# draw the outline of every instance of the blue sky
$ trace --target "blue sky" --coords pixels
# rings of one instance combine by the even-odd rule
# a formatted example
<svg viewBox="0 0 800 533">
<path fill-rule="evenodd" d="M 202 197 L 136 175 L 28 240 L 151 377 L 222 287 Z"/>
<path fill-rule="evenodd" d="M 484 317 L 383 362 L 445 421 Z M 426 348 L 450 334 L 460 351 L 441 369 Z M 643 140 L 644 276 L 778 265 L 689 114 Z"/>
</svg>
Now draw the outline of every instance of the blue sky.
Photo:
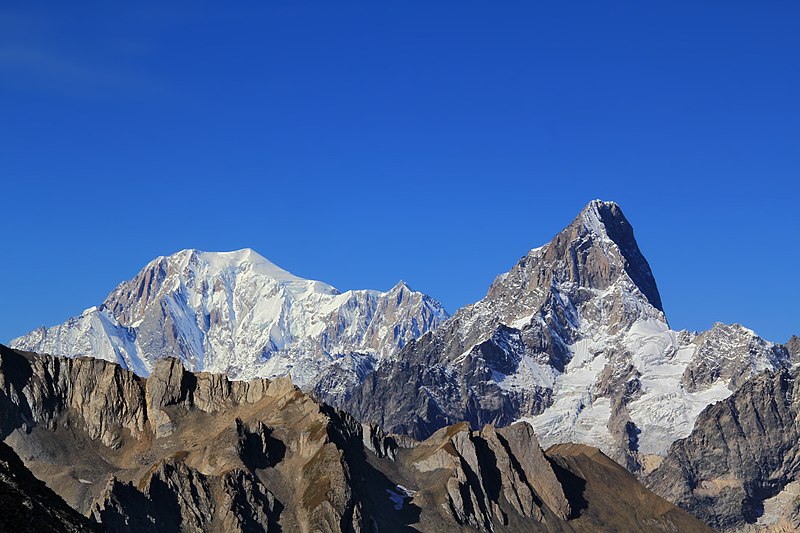
<svg viewBox="0 0 800 533">
<path fill-rule="evenodd" d="M 297 275 L 324 280 L 340 288 L 389 288 L 400 279 L 440 299 L 450 311 L 482 297 L 494 276 L 510 268 L 526 251 L 547 241 L 595 197 L 620 202 L 655 273 L 671 326 L 705 330 L 715 321 L 740 322 L 779 342 L 800 331 L 798 184 L 800 173 L 800 4 L 796 2 L 466 2 L 270 2 L 221 8 L 198 2 L 167 8 L 144 4 L 5 3 L 0 10 L 0 175 L 3 203 L 0 273 L 0 342 L 5 342 L 42 324 L 53 325 L 97 303 L 154 257 L 189 247 L 225 251 L 249 246 Z"/>
</svg>

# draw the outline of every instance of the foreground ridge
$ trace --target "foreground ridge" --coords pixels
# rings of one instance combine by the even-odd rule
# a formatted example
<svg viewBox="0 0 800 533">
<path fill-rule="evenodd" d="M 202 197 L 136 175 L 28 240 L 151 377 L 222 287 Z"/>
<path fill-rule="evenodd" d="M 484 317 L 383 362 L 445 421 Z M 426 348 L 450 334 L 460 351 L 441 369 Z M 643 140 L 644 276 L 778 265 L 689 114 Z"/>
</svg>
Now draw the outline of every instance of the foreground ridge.
<svg viewBox="0 0 800 533">
<path fill-rule="evenodd" d="M 25 466 L 17 455 L 7 444 L 0 442 L 0 517 L 0 531 L 41 533 L 62 531 L 72 533 L 97 531 L 96 525 L 70 507 L 41 481 L 35 478 Z"/>
<path fill-rule="evenodd" d="M 530 426 L 523 423 L 497 430 L 489 426 L 473 432 L 465 423 L 444 428 L 422 442 L 383 434 L 377 427 L 359 424 L 350 415 L 314 401 L 287 380 L 231 381 L 223 375 L 188 372 L 177 359 L 158 360 L 149 378 L 141 378 L 115 364 L 91 358 L 65 358 L 19 352 L 0 345 L 0 435 L 34 473 L 78 511 L 92 517 L 104 528 L 167 531 L 273 531 L 434 531 L 449 528 L 464 531 L 576 531 L 619 530 L 710 531 L 706 526 L 644 488 L 626 471 L 592 447 L 558 447 L 543 453 Z"/>
</svg>

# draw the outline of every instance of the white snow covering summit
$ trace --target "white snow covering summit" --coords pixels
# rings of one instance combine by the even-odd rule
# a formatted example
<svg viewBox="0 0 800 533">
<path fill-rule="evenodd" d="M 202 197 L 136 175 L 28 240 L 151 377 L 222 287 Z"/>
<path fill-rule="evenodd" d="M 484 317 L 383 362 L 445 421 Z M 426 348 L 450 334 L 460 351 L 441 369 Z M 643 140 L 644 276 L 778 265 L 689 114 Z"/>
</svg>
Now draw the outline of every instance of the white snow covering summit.
<svg viewBox="0 0 800 533">
<path fill-rule="evenodd" d="M 341 405 L 373 370 L 394 371 L 374 384 L 397 402 L 420 391 L 443 416 L 487 415 L 484 422 L 528 420 L 544 446 L 569 441 L 597 446 L 623 464 L 654 462 L 675 440 L 688 436 L 702 409 L 727 397 L 752 375 L 790 364 L 787 349 L 764 340 L 743 326 L 718 324 L 702 334 L 670 329 L 653 276 L 618 205 L 596 200 L 549 243 L 530 251 L 508 272 L 497 277 L 484 299 L 459 310 L 450 320 L 440 303 L 400 283 L 386 292 L 359 290 L 341 293 L 329 284 L 296 277 L 249 249 L 221 254 L 187 250 L 151 261 L 135 278 L 120 285 L 102 303 L 56 327 L 38 329 L 11 342 L 13 348 L 66 356 L 92 356 L 116 362 L 146 377 L 159 357 L 179 357 L 189 370 L 225 373 L 236 380 L 289 375 L 298 386 L 313 390 L 330 403 Z M 355 406 L 377 419 L 388 414 L 369 397 Z M 401 431 L 410 428 L 404 408 L 389 415 Z M 434 334 L 400 351 L 406 344 L 435 329 Z M 432 366 L 443 371 L 424 374 Z M 421 365 L 407 365 L 417 357 Z"/>
<path fill-rule="evenodd" d="M 513 370 L 498 371 L 489 364 L 490 383 L 524 402 L 526 395 L 551 393 L 552 400 L 538 415 L 521 417 L 533 426 L 543 446 L 567 442 L 592 444 L 620 461 L 622 448 L 643 456 L 664 455 L 674 441 L 689 435 L 700 412 L 709 405 L 728 397 L 743 381 L 756 374 L 788 365 L 788 353 L 740 325 L 715 324 L 711 330 L 699 334 L 670 329 L 652 275 L 620 213 L 615 216 L 616 204 L 596 200 L 589 203 L 576 220 L 550 243 L 530 251 L 512 270 L 498 277 L 486 298 L 457 312 L 450 322 L 458 325 L 456 337 L 466 349 L 446 363 L 448 375 L 456 375 L 463 363 L 484 342 L 496 335 L 498 322 L 508 328 L 495 343 L 506 355 L 503 360 L 514 360 Z M 563 369 L 547 359 L 562 347 Z M 440 403 L 447 400 L 430 393 Z M 541 339 L 553 338 L 549 346 Z M 438 333 L 449 330 L 449 322 Z"/>
<path fill-rule="evenodd" d="M 158 358 L 178 356 L 189 370 L 226 373 L 235 380 L 289 375 L 298 386 L 311 387 L 323 371 L 339 360 L 341 368 L 356 367 L 363 376 L 365 363 L 370 367 L 395 353 L 403 345 L 439 325 L 448 315 L 439 302 L 400 283 L 388 291 L 356 290 L 341 293 L 327 283 L 300 278 L 278 267 L 251 249 L 217 253 L 187 250 L 151 261 L 135 278 L 118 286 L 99 307 L 92 307 L 61 325 L 38 329 L 11 342 L 13 348 L 70 357 L 89 356 L 116 362 L 142 376 L 148 376 Z"/>
</svg>

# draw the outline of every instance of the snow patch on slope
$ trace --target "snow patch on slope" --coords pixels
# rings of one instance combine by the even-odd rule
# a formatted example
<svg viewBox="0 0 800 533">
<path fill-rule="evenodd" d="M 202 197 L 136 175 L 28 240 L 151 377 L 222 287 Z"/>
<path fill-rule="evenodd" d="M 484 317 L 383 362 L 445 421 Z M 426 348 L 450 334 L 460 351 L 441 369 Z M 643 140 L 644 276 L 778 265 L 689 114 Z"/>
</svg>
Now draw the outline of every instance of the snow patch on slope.
<svg viewBox="0 0 800 533">
<path fill-rule="evenodd" d="M 595 351 L 595 345 L 586 338 L 570 346 L 573 355 L 564 372 L 557 375 L 553 388 L 555 402 L 540 415 L 521 419 L 532 425 L 543 446 L 565 442 L 593 443 L 599 447 L 610 447 L 612 442 L 607 426 L 611 412 L 609 399 L 597 397 L 593 389 L 608 361 L 602 353 Z"/>
<path fill-rule="evenodd" d="M 632 363 L 640 375 L 640 381 L 644 394 L 629 404 L 630 418 L 641 431 L 639 438 L 639 449 L 640 453 L 664 455 L 672 442 L 689 435 L 700 412 L 707 406 L 728 397 L 731 393 L 724 381 L 719 380 L 707 389 L 696 392 L 688 392 L 681 381 L 684 373 L 693 359 L 697 348 L 696 344 L 680 344 L 679 333 L 668 329 L 666 324 L 653 321 L 635 323 L 625 338 L 626 345 L 633 355 Z"/>
</svg>

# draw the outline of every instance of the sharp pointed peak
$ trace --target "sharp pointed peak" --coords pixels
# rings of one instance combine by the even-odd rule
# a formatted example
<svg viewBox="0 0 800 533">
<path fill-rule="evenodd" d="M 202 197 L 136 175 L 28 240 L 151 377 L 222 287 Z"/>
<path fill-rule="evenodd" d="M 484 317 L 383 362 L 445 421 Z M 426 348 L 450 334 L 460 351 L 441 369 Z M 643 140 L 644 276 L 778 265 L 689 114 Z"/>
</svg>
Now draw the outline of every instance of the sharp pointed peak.
<svg viewBox="0 0 800 533">
<path fill-rule="evenodd" d="M 663 312 L 663 307 L 653 274 L 647 261 L 640 250 L 631 225 L 616 202 L 596 199 L 589 202 L 566 230 L 569 233 L 577 230 L 578 234 L 593 236 L 599 242 L 604 242 L 616 246 L 624 259 L 624 267 L 629 276 L 654 307 Z"/>
<path fill-rule="evenodd" d="M 607 209 L 618 208 L 620 207 L 618 203 L 614 201 L 610 201 L 599 199 L 593 199 L 587 203 L 587 204 L 582 211 L 592 210 L 597 211 L 601 209 Z"/>
<path fill-rule="evenodd" d="M 404 280 L 400 280 L 396 285 L 391 288 L 389 292 L 399 291 L 404 289 L 411 292 L 415 292 L 414 291 Z"/>
<path fill-rule="evenodd" d="M 609 236 L 612 227 L 619 226 L 626 227 L 631 227 L 624 215 L 620 206 L 615 202 L 596 199 L 589 202 L 582 210 L 576 220 L 580 222 L 586 230 L 599 236 Z"/>
</svg>

